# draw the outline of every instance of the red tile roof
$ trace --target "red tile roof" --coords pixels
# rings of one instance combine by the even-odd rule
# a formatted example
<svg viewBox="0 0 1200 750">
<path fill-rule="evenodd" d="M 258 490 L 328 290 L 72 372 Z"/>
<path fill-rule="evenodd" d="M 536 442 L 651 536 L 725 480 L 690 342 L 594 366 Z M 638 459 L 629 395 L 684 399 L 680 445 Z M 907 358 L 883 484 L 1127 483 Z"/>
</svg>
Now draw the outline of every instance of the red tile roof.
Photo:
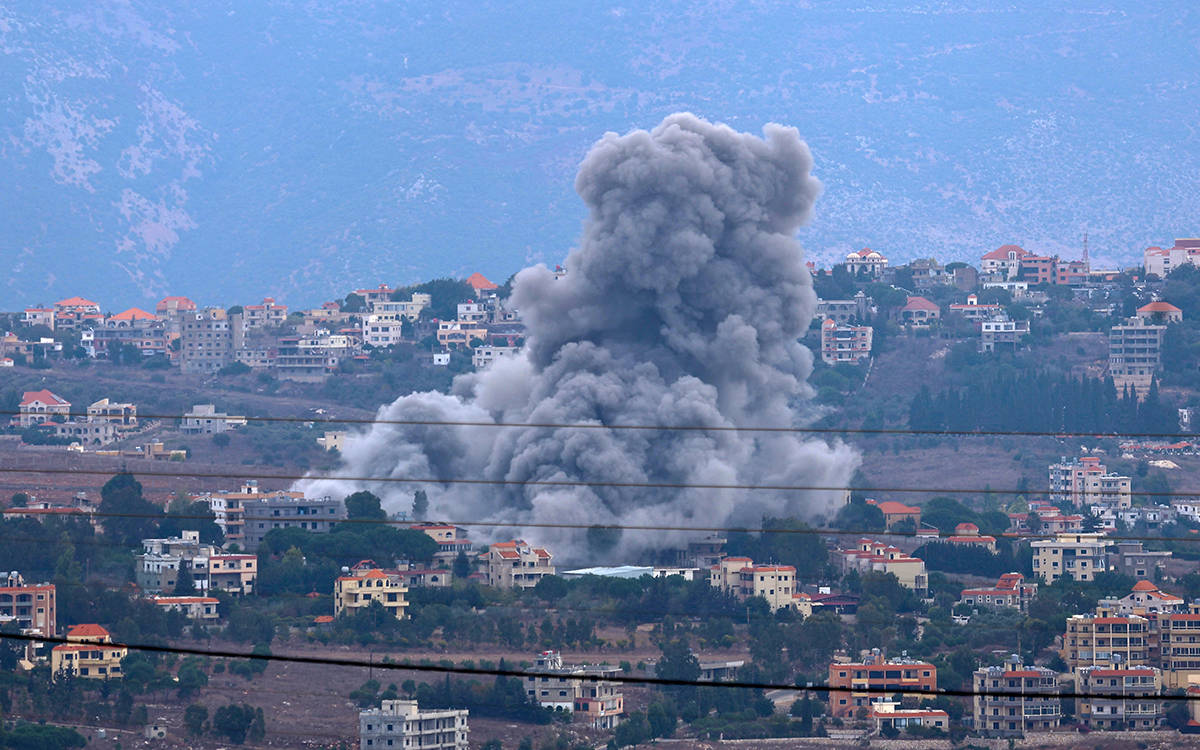
<svg viewBox="0 0 1200 750">
<path fill-rule="evenodd" d="M 939 306 L 924 297 L 918 296 L 909 296 L 906 304 L 901 311 L 927 310 L 928 311 L 940 311 Z"/>
<path fill-rule="evenodd" d="M 133 307 L 118 314 L 114 315 L 109 319 L 113 320 L 155 320 L 156 316 L 150 313 L 135 307 Z"/>
<path fill-rule="evenodd" d="M 43 389 L 36 391 L 24 392 L 22 397 L 21 406 L 25 406 L 32 405 L 35 401 L 44 403 L 49 405 L 70 406 L 70 403 L 48 390 Z"/>
<path fill-rule="evenodd" d="M 1172 313 L 1181 312 L 1181 309 L 1169 303 L 1161 301 L 1154 301 L 1143 306 L 1137 309 L 1137 313 Z"/>
<path fill-rule="evenodd" d="M 1132 587 L 1132 591 L 1139 592 L 1154 591 L 1158 591 L 1158 587 L 1150 581 L 1146 580 L 1140 580 Z"/>
<path fill-rule="evenodd" d="M 180 296 L 166 296 L 156 304 L 156 311 L 164 311 L 169 309 L 171 302 L 175 303 L 176 309 L 181 310 L 196 310 L 196 305 L 193 301 L 186 297 Z"/>
<path fill-rule="evenodd" d="M 466 283 L 471 286 L 477 291 L 484 290 L 493 290 L 498 289 L 498 286 L 476 271 L 466 279 Z"/>
<path fill-rule="evenodd" d="M 1024 257 L 1030 255 L 1019 246 L 1012 244 L 1006 244 L 982 256 L 983 260 L 1007 260 L 1010 252 L 1015 252 L 1018 258 Z"/>
<path fill-rule="evenodd" d="M 79 624 L 71 627 L 68 632 L 67 638 L 101 638 L 110 636 L 109 631 L 97 624 Z"/>
<path fill-rule="evenodd" d="M 876 505 L 885 516 L 890 515 L 908 515 L 921 513 L 920 508 L 906 505 L 896 501 L 885 501 L 881 502 L 870 503 Z"/>
<path fill-rule="evenodd" d="M 54 307 L 80 307 L 84 306 L 99 307 L 98 303 L 86 299 L 78 296 L 76 296 L 56 302 Z"/>
</svg>

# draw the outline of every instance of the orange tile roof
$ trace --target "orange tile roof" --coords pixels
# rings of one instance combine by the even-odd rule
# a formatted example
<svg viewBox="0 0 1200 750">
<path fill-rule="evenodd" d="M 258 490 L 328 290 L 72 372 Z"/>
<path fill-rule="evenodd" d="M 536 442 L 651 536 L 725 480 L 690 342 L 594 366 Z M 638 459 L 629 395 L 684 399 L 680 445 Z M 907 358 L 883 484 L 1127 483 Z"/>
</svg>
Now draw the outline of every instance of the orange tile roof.
<svg viewBox="0 0 1200 750">
<path fill-rule="evenodd" d="M 1029 253 L 1023 250 L 1020 246 L 1012 244 L 1006 244 L 982 256 L 984 260 L 1007 260 L 1009 252 L 1015 252 L 1018 258 L 1030 255 Z"/>
<path fill-rule="evenodd" d="M 1146 580 L 1140 580 L 1132 587 L 1132 591 L 1157 591 L 1158 587 L 1150 581 Z"/>
<path fill-rule="evenodd" d="M 87 638 L 101 638 L 110 636 L 109 631 L 97 624 L 79 624 L 71 627 L 68 632 L 67 637 L 70 638 L 74 637 Z"/>
<path fill-rule="evenodd" d="M 939 306 L 924 297 L 918 296 L 910 296 L 902 310 L 905 311 L 917 310 L 936 311 L 940 311 Z"/>
<path fill-rule="evenodd" d="M 124 311 L 111 317 L 110 320 L 153 320 L 157 319 L 155 315 L 135 307 L 132 307 Z"/>
<path fill-rule="evenodd" d="M 24 392 L 22 396 L 21 406 L 31 405 L 33 402 L 38 401 L 51 405 L 70 406 L 69 402 L 46 389 L 36 391 Z"/>
<path fill-rule="evenodd" d="M 1155 312 L 1170 313 L 1181 312 L 1181 309 L 1169 303 L 1161 301 L 1154 301 L 1143 306 L 1137 309 L 1138 313 L 1147 312 Z"/>
<path fill-rule="evenodd" d="M 898 514 L 902 515 L 917 514 L 921 512 L 920 508 L 906 505 L 896 501 L 884 501 L 873 503 L 885 516 Z M 875 540 L 868 540 L 873 542 Z"/>
<path fill-rule="evenodd" d="M 477 291 L 484 290 L 493 290 L 498 289 L 497 285 L 489 280 L 477 271 L 466 278 L 466 283 L 471 286 Z"/>
<path fill-rule="evenodd" d="M 319 624 L 324 624 L 333 622 L 334 619 L 333 616 L 327 615 L 322 615 L 314 618 L 314 623 Z"/>
<path fill-rule="evenodd" d="M 91 306 L 98 307 L 98 303 L 86 299 L 78 296 L 68 298 L 55 303 L 55 307 L 64 306 L 72 307 L 85 306 Z"/>
</svg>

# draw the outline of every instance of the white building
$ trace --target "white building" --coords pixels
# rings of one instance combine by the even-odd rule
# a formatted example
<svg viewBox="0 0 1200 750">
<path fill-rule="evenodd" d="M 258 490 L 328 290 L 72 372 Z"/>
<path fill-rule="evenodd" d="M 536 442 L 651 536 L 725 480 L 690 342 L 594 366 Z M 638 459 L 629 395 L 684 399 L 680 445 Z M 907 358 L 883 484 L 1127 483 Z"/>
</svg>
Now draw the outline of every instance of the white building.
<svg viewBox="0 0 1200 750">
<path fill-rule="evenodd" d="M 489 365 L 493 362 L 502 358 L 513 357 L 520 351 L 520 347 L 512 346 L 502 346 L 485 345 L 475 348 L 472 359 L 473 364 L 476 369 L 480 369 Z"/>
<path fill-rule="evenodd" d="M 1052 540 L 1039 540 L 1032 543 L 1034 553 L 1033 572 L 1047 583 L 1052 583 L 1066 575 L 1076 581 L 1091 581 L 1096 574 L 1109 570 L 1107 551 L 1110 542 L 1100 533 L 1086 533 L 1059 534 Z"/>
<path fill-rule="evenodd" d="M 183 415 L 180 428 L 182 432 L 198 434 L 212 434 L 224 432 L 247 424 L 246 416 L 234 416 L 221 412 L 217 412 L 214 404 L 198 404 L 193 406 L 191 411 Z"/>
<path fill-rule="evenodd" d="M 383 700 L 380 708 L 361 711 L 359 715 L 360 735 L 360 750 L 391 747 L 427 750 L 464 750 L 468 749 L 468 710 L 444 710 L 420 711 L 416 700 Z"/>
</svg>

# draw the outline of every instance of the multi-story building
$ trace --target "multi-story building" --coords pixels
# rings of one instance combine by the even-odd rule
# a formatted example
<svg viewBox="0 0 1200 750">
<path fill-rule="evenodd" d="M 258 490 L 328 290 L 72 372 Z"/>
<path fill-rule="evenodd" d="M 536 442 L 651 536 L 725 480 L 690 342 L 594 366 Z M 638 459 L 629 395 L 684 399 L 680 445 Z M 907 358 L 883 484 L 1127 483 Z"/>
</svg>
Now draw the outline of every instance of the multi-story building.
<svg viewBox="0 0 1200 750">
<path fill-rule="evenodd" d="M 456 347 L 470 347 L 472 341 L 485 341 L 490 331 L 485 324 L 454 321 L 439 321 L 436 336 L 438 342 L 441 346 L 449 348 Z"/>
<path fill-rule="evenodd" d="M 338 366 L 341 352 L 333 350 L 319 338 L 303 336 L 286 336 L 278 339 L 274 368 L 276 375 L 281 379 L 302 382 L 321 382 Z"/>
<path fill-rule="evenodd" d="M 487 551 L 480 554 L 480 559 L 483 564 L 486 584 L 498 588 L 532 588 L 545 576 L 555 575 L 555 568 L 552 564 L 552 555 L 545 548 L 532 546 L 522 540 L 512 541 L 492 544 Z"/>
<path fill-rule="evenodd" d="M 1129 668 L 1110 669 L 1101 667 L 1085 667 L 1078 670 L 1077 681 L 1078 692 L 1082 696 L 1079 700 L 1078 715 L 1081 722 L 1090 728 L 1112 730 L 1151 730 L 1157 728 L 1163 719 L 1163 703 L 1159 698 L 1163 684 L 1161 672 L 1155 667 L 1141 666 Z"/>
<path fill-rule="evenodd" d="M 357 289 L 353 293 L 363 298 L 367 308 L 370 309 L 372 305 L 378 302 L 390 301 L 396 290 L 392 289 L 385 283 L 381 283 L 377 288 L 371 289 Z"/>
<path fill-rule="evenodd" d="M 278 493 L 262 497 L 243 501 L 244 521 L 242 546 L 246 551 L 255 552 L 268 532 L 277 528 L 297 528 L 316 533 L 327 533 L 347 517 L 344 499 L 327 496 L 319 498 L 294 497 L 291 493 Z"/>
<path fill-rule="evenodd" d="M 485 303 L 471 300 L 466 302 L 457 304 L 457 310 L 456 319 L 461 322 L 484 322 L 488 321 L 490 317 L 488 307 Z"/>
<path fill-rule="evenodd" d="M 944 543 L 961 546 L 978 546 L 994 553 L 996 549 L 996 537 L 981 534 L 977 525 L 967 522 L 957 524 L 953 535 L 945 538 Z"/>
<path fill-rule="evenodd" d="M 564 666 L 559 651 L 542 651 L 536 657 L 534 671 L 537 675 L 526 676 L 524 685 L 527 696 L 544 707 L 571 712 L 574 719 L 596 729 L 611 730 L 617 726 L 624 711 L 623 694 L 618 683 L 603 678 L 621 672 L 620 668 L 605 665 L 591 666 Z"/>
<path fill-rule="evenodd" d="M 1005 607 L 1026 611 L 1029 604 L 1037 594 L 1038 583 L 1025 581 L 1022 574 L 1014 572 L 1001 575 L 996 585 L 991 588 L 965 589 L 961 592 L 961 602 L 970 606 Z"/>
<path fill-rule="evenodd" d="M 968 321 L 977 322 L 989 319 L 996 315 L 1003 313 L 1003 305 L 992 303 L 980 303 L 976 294 L 968 294 L 966 304 L 958 303 L 949 305 L 948 309 L 950 313 L 958 314 Z"/>
<path fill-rule="evenodd" d="M 860 708 L 869 708 L 872 701 L 878 700 L 886 695 L 904 694 L 908 691 L 919 691 L 916 696 L 925 696 L 937 690 L 937 666 L 926 662 L 907 659 L 884 659 L 880 650 L 876 649 L 863 662 L 834 662 L 830 664 L 828 684 L 832 688 L 829 694 L 830 713 L 837 718 L 851 717 Z"/>
<path fill-rule="evenodd" d="M 1014 655 L 1001 666 L 984 667 L 974 672 L 972 684 L 976 693 L 973 699 L 973 716 L 975 729 L 987 736 L 1013 737 L 1022 735 L 1027 732 L 1052 730 L 1058 726 L 1061 718 L 1061 706 L 1057 672 L 1043 667 L 1021 665 L 1020 658 Z"/>
<path fill-rule="evenodd" d="M 176 336 L 169 331 L 168 321 L 161 320 L 156 316 L 137 308 L 131 308 L 123 312 L 112 316 L 90 329 L 92 333 L 93 356 L 111 358 L 116 349 L 121 346 L 132 347 L 138 350 L 143 357 L 168 354 L 170 343 Z"/>
<path fill-rule="evenodd" d="M 83 624 L 70 627 L 66 637 L 70 643 L 54 646 L 51 650 L 51 673 L 54 680 L 63 675 L 87 679 L 102 679 L 119 678 L 123 676 L 121 661 L 129 651 L 123 646 L 114 646 L 109 632 L 98 624 Z"/>
<path fill-rule="evenodd" d="M 54 304 L 54 329 L 59 330 L 75 330 L 98 325 L 103 319 L 98 303 L 77 296 L 62 300 Z"/>
<path fill-rule="evenodd" d="M 246 330 L 268 327 L 275 327 L 283 325 L 286 321 L 288 316 L 288 307 L 277 303 L 273 297 L 265 297 L 260 305 L 246 305 L 243 309 L 244 323 Z"/>
<path fill-rule="evenodd" d="M 940 319 L 941 312 L 939 306 L 924 297 L 918 296 L 909 296 L 905 305 L 898 310 L 897 315 L 901 324 L 914 329 L 921 329 L 928 328 L 935 322 Z"/>
<path fill-rule="evenodd" d="M 944 731 L 949 729 L 950 721 L 948 713 L 941 709 L 903 708 L 896 701 L 878 700 L 871 703 L 867 718 L 875 723 L 875 733 L 881 733 L 887 726 L 901 731 L 912 727 L 922 727 Z"/>
<path fill-rule="evenodd" d="M 372 602 L 377 602 L 398 619 L 402 619 L 406 616 L 407 602 L 406 596 L 408 589 L 403 580 L 398 576 L 393 576 L 377 567 L 364 570 L 357 570 L 351 575 L 344 575 L 337 578 L 334 585 L 334 602 L 335 616 L 354 612 L 369 607 Z"/>
<path fill-rule="evenodd" d="M 928 590 L 928 578 L 924 561 L 910 556 L 893 545 L 869 539 L 861 539 L 854 549 L 839 549 L 834 554 L 834 561 L 843 575 L 853 570 L 861 574 L 871 572 L 880 572 L 894 575 L 902 586 L 912 589 L 920 596 L 924 596 Z"/>
<path fill-rule="evenodd" d="M 484 345 L 475 348 L 472 355 L 472 360 L 473 366 L 477 369 L 483 368 L 500 359 L 509 358 L 518 354 L 522 348 L 515 346 L 504 346 Z"/>
<path fill-rule="evenodd" d="M 886 530 L 890 531 L 899 524 L 910 520 L 916 528 L 920 526 L 921 510 L 919 506 L 911 506 L 895 501 L 884 501 L 880 502 L 873 499 L 867 499 L 865 503 L 878 507 L 884 518 Z"/>
<path fill-rule="evenodd" d="M 134 429 L 138 428 L 137 405 L 130 403 L 123 403 L 111 401 L 108 397 L 93 403 L 87 407 L 87 417 L 89 421 L 98 422 L 111 422 L 120 429 Z"/>
<path fill-rule="evenodd" d="M 1112 564 L 1115 571 L 1139 579 L 1156 578 L 1160 572 L 1164 570 L 1166 562 L 1172 558 L 1172 552 L 1168 550 L 1144 550 L 1142 541 L 1118 541 L 1115 545 L 1115 551 L 1111 557 Z"/>
<path fill-rule="evenodd" d="M 162 609 L 179 611 L 192 620 L 203 622 L 216 622 L 219 618 L 219 600 L 214 597 L 206 596 L 152 596 L 149 601 Z"/>
<path fill-rule="evenodd" d="M 796 571 L 793 566 L 773 565 L 755 565 L 750 558 L 738 557 L 726 557 L 710 569 L 710 585 L 736 596 L 743 601 L 755 596 L 759 596 L 766 600 L 772 610 L 794 606 L 797 592 Z"/>
<path fill-rule="evenodd" d="M 242 312 L 229 315 L 224 309 L 210 308 L 204 310 L 190 312 L 182 315 L 180 338 L 180 366 L 182 372 L 211 375 L 234 361 L 234 352 L 243 347 L 245 328 Z"/>
<path fill-rule="evenodd" d="M 1196 259 L 1200 254 L 1200 238 L 1183 238 L 1175 240 L 1174 246 L 1165 249 L 1155 246 L 1147 248 L 1144 252 L 1144 269 L 1146 274 L 1154 274 L 1163 279 L 1180 266 L 1189 264 L 1196 265 Z"/>
<path fill-rule="evenodd" d="M 214 404 L 197 404 L 187 413 L 182 416 L 180 430 L 185 433 L 200 434 L 214 434 L 245 426 L 247 421 L 245 416 L 233 415 L 217 411 Z"/>
<path fill-rule="evenodd" d="M 46 423 L 52 420 L 59 421 L 65 421 L 70 415 L 71 403 L 48 390 L 43 390 L 24 392 L 18 407 L 18 414 L 12 418 L 12 422 L 18 426 L 25 427 Z"/>
<path fill-rule="evenodd" d="M 1163 325 L 1180 322 L 1184 319 L 1182 309 L 1164 301 L 1156 300 L 1138 308 L 1135 313 L 1136 317 L 1150 324 Z"/>
<path fill-rule="evenodd" d="M 1030 333 L 1030 324 L 1028 320 L 1013 320 L 1007 314 L 1001 313 L 984 320 L 980 321 L 980 342 L 979 347 L 981 352 L 990 353 L 999 350 L 1015 351 Z"/>
<path fill-rule="evenodd" d="M 413 293 L 408 301 L 390 299 L 373 301 L 369 306 L 371 314 L 382 319 L 395 320 L 404 319 L 410 321 L 415 321 L 419 318 L 421 311 L 433 304 L 431 295 L 423 293 Z"/>
<path fill-rule="evenodd" d="M 1006 244 L 982 256 L 980 269 L 982 273 L 995 276 L 1002 280 L 1013 280 L 1017 278 L 1022 259 L 1031 255 L 1018 246 L 1011 244 Z"/>
<path fill-rule="evenodd" d="M 1109 472 L 1098 457 L 1088 456 L 1069 460 L 1065 457 L 1049 467 L 1050 502 L 1069 502 L 1078 507 L 1089 507 L 1093 505 L 1103 505 L 1119 509 L 1127 509 L 1132 505 L 1131 478 Z"/>
<path fill-rule="evenodd" d="M 888 259 L 880 253 L 869 248 L 864 248 L 848 254 L 845 259 L 846 268 L 852 275 L 867 275 L 873 277 L 880 277 L 888 266 Z"/>
<path fill-rule="evenodd" d="M 118 427 L 113 423 L 104 421 L 96 422 L 84 419 L 77 419 L 55 424 L 55 437 L 67 438 L 82 444 L 103 445 L 114 441 L 118 436 Z"/>
<path fill-rule="evenodd" d="M 466 283 L 474 290 L 478 298 L 483 298 L 496 296 L 499 290 L 498 285 L 488 279 L 478 272 L 474 272 L 466 279 Z"/>
<path fill-rule="evenodd" d="M 360 750 L 392 747 L 425 750 L 468 750 L 468 711 L 451 709 L 428 711 L 420 711 L 416 700 L 383 700 L 380 708 L 364 710 L 359 713 L 359 724 Z"/>
<path fill-rule="evenodd" d="M 1084 666 L 1096 666 L 1114 669 L 1134 665 L 1145 665 L 1151 663 L 1150 642 L 1150 624 L 1146 617 L 1138 615 L 1120 615 L 1114 607 L 1102 602 L 1093 614 L 1077 614 L 1068 618 L 1063 638 L 1062 657 L 1072 671 L 1077 671 Z"/>
<path fill-rule="evenodd" d="M 1034 551 L 1033 566 L 1034 574 L 1051 584 L 1066 575 L 1076 581 L 1093 581 L 1095 574 L 1109 570 L 1107 549 L 1110 542 L 1100 533 L 1088 533 L 1058 534 L 1053 540 L 1038 540 L 1031 543 Z"/>
<path fill-rule="evenodd" d="M 1109 344 L 1108 371 L 1119 391 L 1127 386 L 1135 387 L 1140 395 L 1147 391 L 1161 363 L 1161 349 L 1166 326 L 1150 323 L 1144 318 L 1134 317 L 1110 329 Z"/>
<path fill-rule="evenodd" d="M 186 569 L 195 577 L 197 567 L 207 569 L 207 559 L 216 553 L 216 547 L 200 543 L 198 531 L 184 530 L 179 537 L 142 539 L 143 553 L 135 557 L 135 582 L 142 591 L 151 593 L 174 592 L 181 571 Z M 202 575 L 202 581 L 193 583 L 199 591 L 207 588 Z M 196 560 L 203 561 L 197 566 Z"/>
<path fill-rule="evenodd" d="M 22 630 L 52 637 L 57 634 L 56 603 L 56 590 L 54 585 L 46 583 L 27 586 L 18 572 L 13 571 L 6 574 L 0 580 L 0 624 L 13 624 Z"/>
<path fill-rule="evenodd" d="M 449 524 L 414 524 L 410 528 L 423 532 L 438 543 L 439 549 L 434 556 L 434 561 L 451 566 L 460 553 L 469 555 L 475 545 L 468 537 L 464 529 Z"/>
<path fill-rule="evenodd" d="M 22 323 L 27 326 L 44 326 L 52 331 L 55 329 L 55 312 L 54 308 L 31 307 L 24 309 L 22 317 Z"/>
<path fill-rule="evenodd" d="M 865 292 L 859 290 L 852 299 L 840 300 L 824 300 L 818 299 L 815 317 L 819 319 L 831 319 L 840 324 L 862 323 L 866 321 L 871 310 L 872 300 L 866 296 Z"/>
<path fill-rule="evenodd" d="M 210 556 L 207 573 L 209 590 L 244 595 L 253 594 L 257 576 L 257 556 L 248 554 L 218 554 Z"/>
<path fill-rule="evenodd" d="M 394 317 L 373 314 L 362 317 L 362 336 L 364 344 L 377 348 L 389 347 L 402 342 L 406 340 L 404 335 L 406 324 L 400 317 Z"/>
<path fill-rule="evenodd" d="M 872 348 L 873 330 L 870 326 L 841 325 L 830 319 L 826 319 L 821 328 L 821 358 L 827 364 L 849 363 L 854 364 L 870 357 Z"/>
</svg>

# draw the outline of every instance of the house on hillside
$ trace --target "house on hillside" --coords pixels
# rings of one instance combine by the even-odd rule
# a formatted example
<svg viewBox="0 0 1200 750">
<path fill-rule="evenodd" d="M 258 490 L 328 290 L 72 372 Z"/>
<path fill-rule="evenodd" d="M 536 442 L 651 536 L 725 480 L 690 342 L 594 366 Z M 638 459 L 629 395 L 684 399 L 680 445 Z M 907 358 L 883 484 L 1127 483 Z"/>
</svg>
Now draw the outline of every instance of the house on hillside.
<svg viewBox="0 0 1200 750">
<path fill-rule="evenodd" d="M 924 297 L 918 296 L 909 296 L 905 305 L 896 312 L 901 324 L 911 329 L 927 329 L 936 321 L 940 319 L 941 311 L 939 306 Z"/>
</svg>

